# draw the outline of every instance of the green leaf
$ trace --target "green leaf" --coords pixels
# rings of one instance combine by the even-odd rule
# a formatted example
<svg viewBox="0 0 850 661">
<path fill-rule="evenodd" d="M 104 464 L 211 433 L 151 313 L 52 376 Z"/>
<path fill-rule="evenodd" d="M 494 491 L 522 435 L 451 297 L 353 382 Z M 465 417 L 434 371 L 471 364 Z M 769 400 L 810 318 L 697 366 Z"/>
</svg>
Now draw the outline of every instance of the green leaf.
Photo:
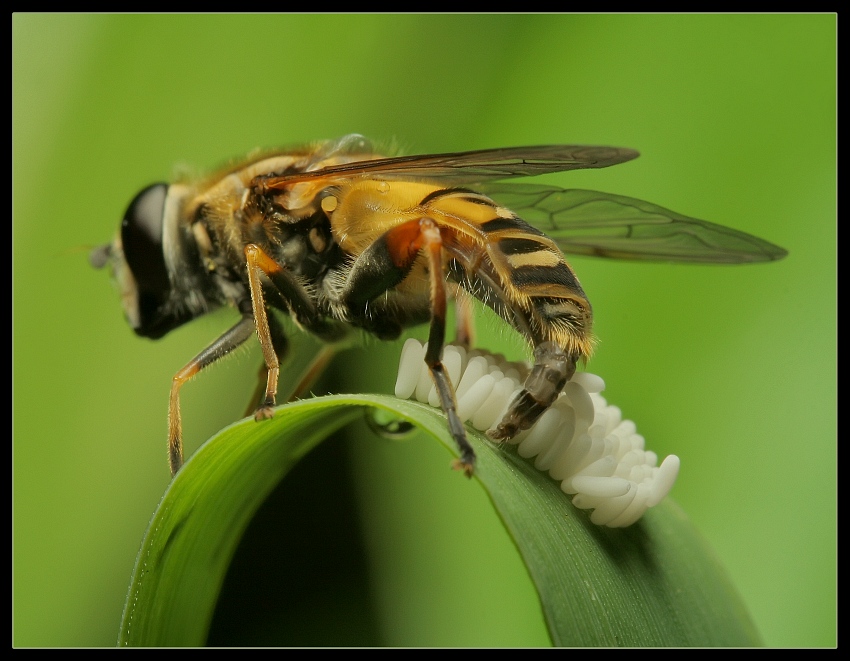
<svg viewBox="0 0 850 661">
<path fill-rule="evenodd" d="M 626 529 L 601 528 L 590 523 L 586 513 L 575 509 L 557 483 L 507 447 L 494 446 L 473 429 L 468 432 L 479 459 L 475 479 L 484 487 L 519 551 L 539 594 L 543 615 L 555 646 L 750 646 L 762 642 L 733 586 L 708 547 L 677 506 L 668 500 L 650 511 L 635 525 Z M 163 497 L 144 538 L 127 599 L 119 642 L 123 646 L 203 646 L 225 573 L 244 530 L 262 501 L 300 458 L 327 436 L 361 415 L 369 406 L 408 419 L 455 453 L 442 413 L 422 404 L 379 395 L 348 395 L 316 398 L 279 407 L 273 419 L 259 424 L 250 419 L 230 426 L 205 444 L 182 468 Z"/>
</svg>

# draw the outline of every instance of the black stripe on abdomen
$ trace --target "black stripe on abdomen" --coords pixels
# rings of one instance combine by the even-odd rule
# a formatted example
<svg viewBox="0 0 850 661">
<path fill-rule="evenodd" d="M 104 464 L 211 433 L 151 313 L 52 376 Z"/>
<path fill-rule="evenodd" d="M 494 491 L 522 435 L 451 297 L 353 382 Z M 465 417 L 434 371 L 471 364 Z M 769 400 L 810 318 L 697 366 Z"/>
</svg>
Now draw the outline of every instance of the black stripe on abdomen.
<svg viewBox="0 0 850 661">
<path fill-rule="evenodd" d="M 486 206 L 496 207 L 496 204 L 472 190 L 460 187 L 439 189 L 433 191 L 420 200 L 419 205 L 424 206 L 441 197 L 456 196 L 465 201 L 478 204 L 482 204 Z M 464 197 L 465 193 L 469 197 Z"/>
<path fill-rule="evenodd" d="M 584 326 L 587 316 L 587 311 L 577 300 L 563 298 L 538 296 L 531 299 L 534 309 L 541 318 L 550 323 L 557 321 L 557 320 L 564 321 L 575 327 L 580 327 Z"/>
<path fill-rule="evenodd" d="M 535 239 L 521 238 L 505 238 L 498 241 L 498 245 L 502 253 L 506 255 L 512 255 L 527 254 L 542 251 L 550 251 L 549 246 Z"/>
<path fill-rule="evenodd" d="M 505 218 L 499 217 L 483 223 L 479 226 L 484 232 L 489 233 L 507 230 L 513 230 L 537 236 L 545 235 L 539 230 L 520 218 L 516 217 L 511 217 Z"/>
<path fill-rule="evenodd" d="M 561 285 L 571 291 L 584 295 L 578 280 L 566 264 L 562 262 L 556 265 L 536 266 L 532 265 L 515 268 L 511 272 L 511 281 L 513 285 L 519 288 L 551 284 Z"/>
</svg>

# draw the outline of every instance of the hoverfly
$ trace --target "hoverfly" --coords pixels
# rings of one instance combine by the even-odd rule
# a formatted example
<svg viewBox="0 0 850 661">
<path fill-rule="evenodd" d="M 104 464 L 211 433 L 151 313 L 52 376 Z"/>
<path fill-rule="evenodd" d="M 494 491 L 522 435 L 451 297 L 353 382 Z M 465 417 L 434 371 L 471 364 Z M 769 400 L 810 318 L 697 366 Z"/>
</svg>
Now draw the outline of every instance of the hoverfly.
<svg viewBox="0 0 850 661">
<path fill-rule="evenodd" d="M 617 147 L 556 145 L 494 149 L 447 154 L 385 157 L 359 134 L 301 148 L 257 155 L 204 180 L 149 185 L 131 201 L 114 242 L 93 250 L 92 263 L 98 267 L 109 263 L 120 289 L 125 315 L 137 335 L 155 339 L 219 306 L 234 306 L 242 318 L 174 375 L 170 394 L 168 454 L 173 475 L 183 463 L 179 392 L 190 378 L 257 334 L 267 369 L 264 394 L 254 417 L 259 420 L 273 416 L 280 363 L 286 351 L 286 337 L 271 308 L 290 315 L 298 326 L 326 341 L 336 341 L 352 326 L 389 341 L 414 324 L 430 323 L 426 361 L 460 456 L 454 465 L 471 476 L 476 458 L 456 411 L 455 392 L 440 360 L 446 333 L 447 300 L 474 297 L 492 309 L 533 346 L 534 365 L 523 387 L 490 435 L 497 440 L 509 439 L 531 426 L 553 402 L 582 360 L 590 356 L 592 345 L 592 307 L 563 253 L 630 259 L 710 263 L 736 263 L 778 260 L 787 254 L 783 249 L 748 234 L 685 216 L 637 199 L 592 191 L 498 183 L 502 179 L 570 170 L 607 167 L 637 158 L 638 151 Z M 469 314 L 459 314 L 460 339 L 469 338 Z"/>
</svg>

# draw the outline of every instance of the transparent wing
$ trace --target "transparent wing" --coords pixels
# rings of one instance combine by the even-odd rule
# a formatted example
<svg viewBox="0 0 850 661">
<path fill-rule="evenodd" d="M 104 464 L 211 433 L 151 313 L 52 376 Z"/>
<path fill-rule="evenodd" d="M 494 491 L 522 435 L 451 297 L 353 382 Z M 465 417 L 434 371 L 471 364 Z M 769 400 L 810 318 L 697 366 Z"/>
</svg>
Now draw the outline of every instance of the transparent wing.
<svg viewBox="0 0 850 661">
<path fill-rule="evenodd" d="M 410 178 L 456 184 L 473 183 L 513 177 L 530 176 L 569 170 L 607 167 L 634 159 L 640 154 L 636 151 L 624 148 L 598 146 L 552 145 L 493 149 L 444 154 L 403 156 L 384 158 L 376 158 L 368 152 L 367 143 L 363 143 L 363 159 L 309 171 L 266 178 L 263 183 L 267 189 L 280 189 L 295 183 L 320 179 L 352 178 L 360 175 L 383 179 Z M 354 149 L 347 142 L 343 152 L 349 156 L 357 156 L 357 142 Z"/>
<path fill-rule="evenodd" d="M 787 251 L 757 237 L 723 226 L 685 216 L 651 203 L 628 197 L 579 189 L 562 189 L 539 185 L 485 184 L 476 188 L 511 210 L 530 224 L 538 228 L 557 243 L 565 253 L 631 260 L 701 263 L 745 263 L 777 260 L 787 255 Z"/>
</svg>

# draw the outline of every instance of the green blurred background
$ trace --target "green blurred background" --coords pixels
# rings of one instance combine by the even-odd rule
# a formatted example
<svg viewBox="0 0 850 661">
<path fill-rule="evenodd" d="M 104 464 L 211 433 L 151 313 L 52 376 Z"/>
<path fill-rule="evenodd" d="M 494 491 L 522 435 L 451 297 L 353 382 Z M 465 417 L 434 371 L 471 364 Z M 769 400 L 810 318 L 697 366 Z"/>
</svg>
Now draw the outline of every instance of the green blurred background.
<svg viewBox="0 0 850 661">
<path fill-rule="evenodd" d="M 834 646 L 836 634 L 836 15 L 241 16 L 92 16 L 13 14 L 13 646 L 113 646 L 134 560 L 148 521 L 169 480 L 165 454 L 167 392 L 172 374 L 231 322 L 232 312 L 216 313 L 153 343 L 136 338 L 126 326 L 107 275 L 88 268 L 86 250 L 111 238 L 130 198 L 146 183 L 167 179 L 179 163 L 208 169 L 258 146 L 284 145 L 360 132 L 378 141 L 396 141 L 408 152 L 436 152 L 543 143 L 611 144 L 639 149 L 640 160 L 608 170 L 551 175 L 546 182 L 629 195 L 761 236 L 790 250 L 782 263 L 739 267 L 640 265 L 577 258 L 572 261 L 594 306 L 599 347 L 588 369 L 606 378 L 608 399 L 622 408 L 659 455 L 679 454 L 683 467 L 673 494 L 725 563 L 769 646 Z M 360 643 L 403 645 L 539 645 L 548 641 L 530 580 L 480 488 L 449 470 L 446 451 L 421 438 L 395 444 L 359 431 L 341 443 L 342 470 L 318 468 L 284 499 L 297 510 L 316 500 L 345 515 L 323 527 L 358 538 L 333 553 L 362 557 L 365 579 L 344 589 L 310 581 L 298 612 L 319 622 L 344 601 L 367 611 L 372 633 Z M 261 357 L 253 345 L 184 389 L 184 422 L 190 451 L 244 411 Z M 329 389 L 391 392 L 398 346 L 373 343 L 340 363 Z M 485 321 L 481 341 L 519 355 L 517 341 Z M 309 577 L 320 573 L 307 553 L 278 560 Z M 258 568 L 275 566 L 274 548 L 252 561 Z M 255 598 L 236 597 L 237 611 L 256 609 Z M 250 534 L 265 537 L 260 522 Z"/>
</svg>

